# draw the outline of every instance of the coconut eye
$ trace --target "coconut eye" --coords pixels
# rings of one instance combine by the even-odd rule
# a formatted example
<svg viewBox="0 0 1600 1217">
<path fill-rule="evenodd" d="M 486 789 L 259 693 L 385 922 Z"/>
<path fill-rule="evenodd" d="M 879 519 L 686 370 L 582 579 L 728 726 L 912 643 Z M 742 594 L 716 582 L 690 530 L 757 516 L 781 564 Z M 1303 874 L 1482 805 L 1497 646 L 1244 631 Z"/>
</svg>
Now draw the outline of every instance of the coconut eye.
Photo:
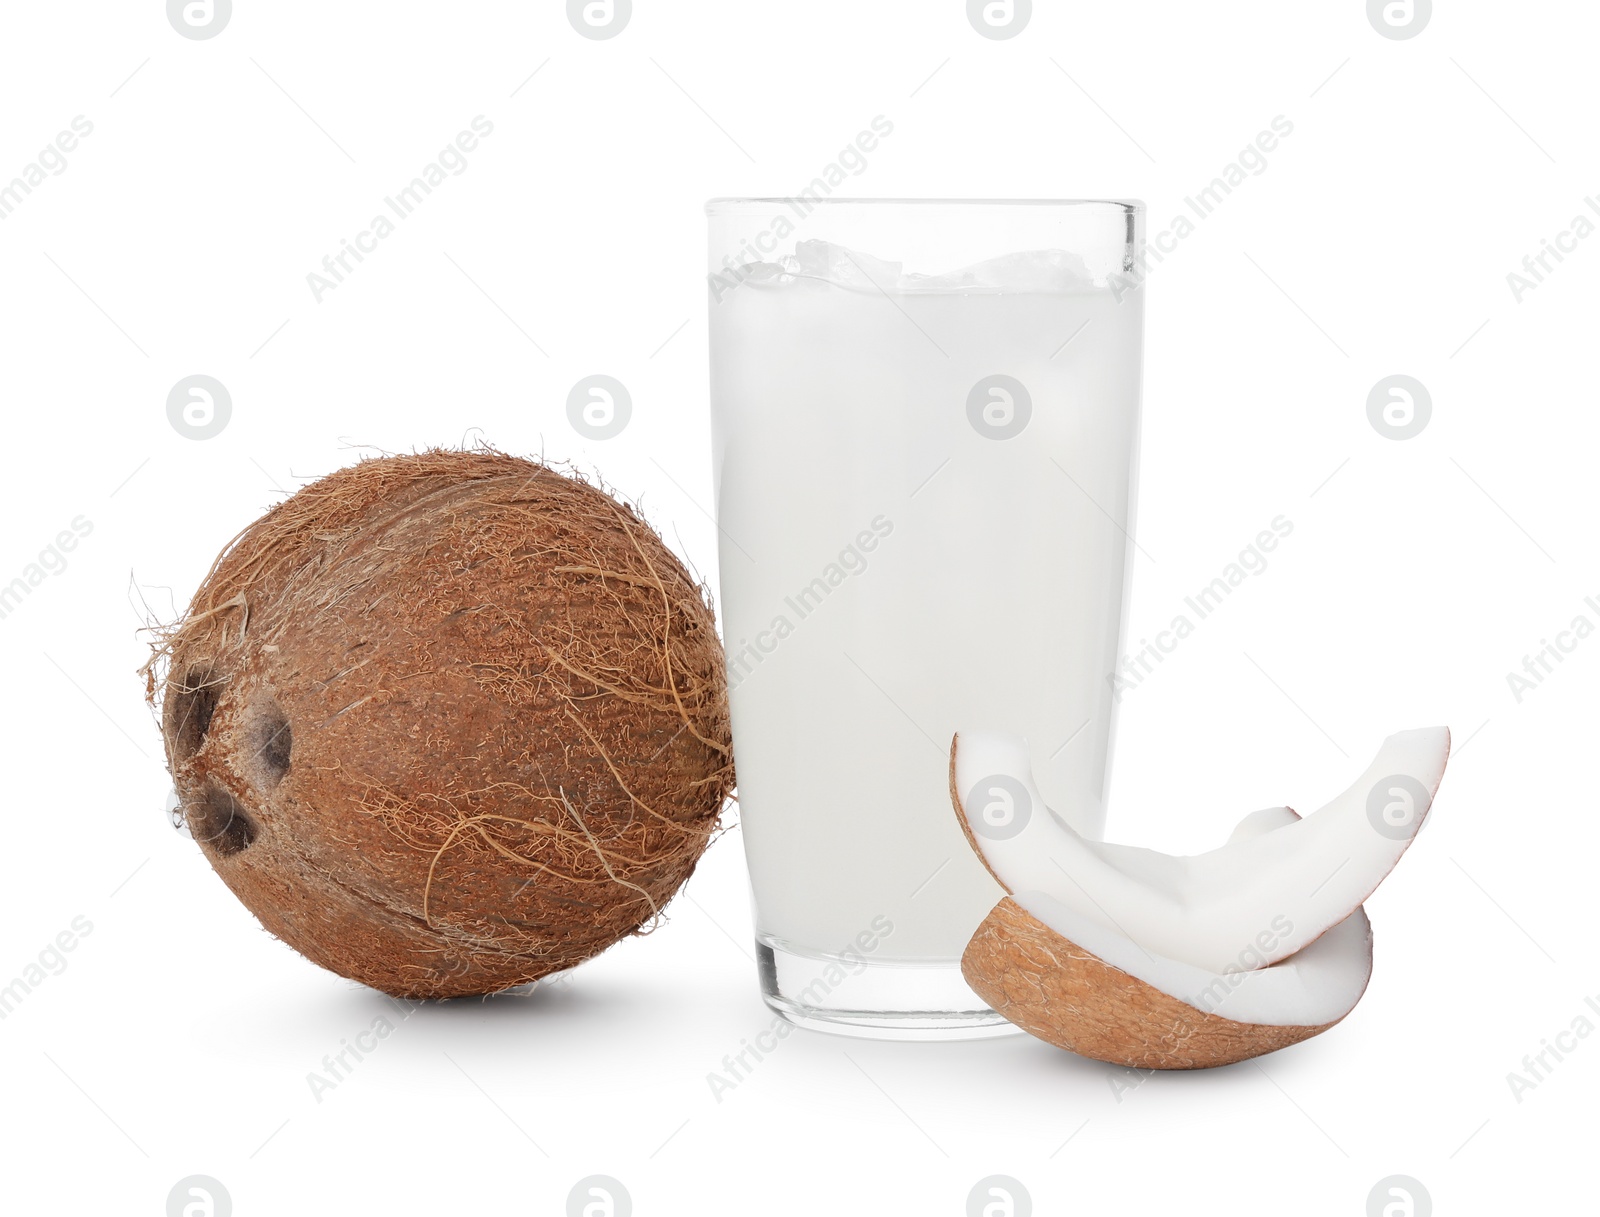
<svg viewBox="0 0 1600 1217">
<path fill-rule="evenodd" d="M 188 761 L 200 750 L 212 721 L 220 698 L 222 683 L 210 668 L 194 667 L 186 673 L 181 684 L 175 688 L 168 706 L 167 737 L 172 740 L 175 761 L 180 764 Z"/>
<path fill-rule="evenodd" d="M 286 715 L 276 701 L 269 701 L 255 709 L 249 736 L 249 746 L 259 778 L 267 788 L 275 787 L 288 772 L 291 760 L 292 742 L 292 730 Z"/>
<path fill-rule="evenodd" d="M 199 804 L 190 808 L 189 822 L 192 834 L 196 840 L 209 846 L 222 856 L 229 857 L 241 853 L 253 843 L 257 832 L 256 826 L 235 797 L 213 781 L 205 787 Z"/>
</svg>

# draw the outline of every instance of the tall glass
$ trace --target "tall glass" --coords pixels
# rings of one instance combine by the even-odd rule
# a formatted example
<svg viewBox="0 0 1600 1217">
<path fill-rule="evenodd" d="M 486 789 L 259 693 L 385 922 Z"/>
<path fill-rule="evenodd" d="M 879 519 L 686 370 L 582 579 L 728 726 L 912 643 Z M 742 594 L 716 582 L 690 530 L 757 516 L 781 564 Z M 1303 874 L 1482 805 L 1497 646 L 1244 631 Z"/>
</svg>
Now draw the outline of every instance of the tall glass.
<svg viewBox="0 0 1600 1217">
<path fill-rule="evenodd" d="M 950 805 L 946 765 L 956 730 L 1008 730 L 1027 736 L 1042 794 L 1082 833 L 1101 836 L 1134 508 L 1142 332 L 1142 205 L 1135 202 L 868 201 L 803 198 L 718 200 L 709 203 L 711 386 L 721 590 L 742 828 L 754 894 L 760 978 L 765 1001 L 794 1023 L 890 1038 L 962 1038 L 1010 1031 L 961 981 L 958 958 L 1001 891 L 969 850 Z"/>
</svg>

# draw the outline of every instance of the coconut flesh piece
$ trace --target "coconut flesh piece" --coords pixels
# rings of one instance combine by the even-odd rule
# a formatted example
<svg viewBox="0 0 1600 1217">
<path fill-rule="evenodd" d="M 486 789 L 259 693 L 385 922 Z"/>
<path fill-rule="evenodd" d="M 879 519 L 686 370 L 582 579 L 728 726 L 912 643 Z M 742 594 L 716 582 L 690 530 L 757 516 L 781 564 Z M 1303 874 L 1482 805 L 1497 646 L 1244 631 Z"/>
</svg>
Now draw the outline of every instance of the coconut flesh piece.
<svg viewBox="0 0 1600 1217">
<path fill-rule="evenodd" d="M 1143 1069 L 1189 1069 L 1222 1066 L 1277 1050 L 1321 1033 L 1351 1011 L 1364 992 L 1372 967 L 1371 926 L 1361 908 L 1296 955 L 1259 970 L 1218 975 L 1148 953 L 1129 940 L 1075 914 L 1045 893 L 1029 892 L 1003 899 L 988 915 L 963 954 L 961 971 L 975 992 L 1017 1026 L 1050 1043 L 1094 1059 Z M 1230 840 L 1268 832 L 1299 820 L 1289 808 L 1272 808 L 1246 816 Z"/>
<path fill-rule="evenodd" d="M 1279 1027 L 1326 1027 L 1344 1017 L 1357 1004 L 1371 976 L 1372 942 L 1370 921 L 1360 908 L 1306 947 L 1278 963 L 1253 970 L 1240 970 L 1238 962 L 1227 973 L 1216 973 L 1149 952 L 1121 934 L 1079 914 L 1048 893 L 1030 890 L 1012 897 L 1018 906 L 1041 924 L 1111 966 L 1189 1006 L 1237 1022 Z M 1257 836 L 1300 820 L 1287 806 L 1253 813 L 1239 824 L 1229 842 Z"/>
<path fill-rule="evenodd" d="M 1352 914 L 1382 881 L 1417 834 L 1443 774 L 1450 743 L 1446 727 L 1407 731 L 1388 737 L 1370 768 L 1355 784 L 1314 815 L 1262 831 L 1244 831 L 1217 850 L 1187 858 L 1084 839 L 1046 806 L 1035 784 L 1023 739 L 999 733 L 963 733 L 953 740 L 950 773 L 952 800 L 973 849 L 1007 893 L 1046 893 L 1038 908 L 1077 933 L 1108 932 L 1144 953 L 1218 975 L 1260 969 L 1301 951 Z"/>
</svg>

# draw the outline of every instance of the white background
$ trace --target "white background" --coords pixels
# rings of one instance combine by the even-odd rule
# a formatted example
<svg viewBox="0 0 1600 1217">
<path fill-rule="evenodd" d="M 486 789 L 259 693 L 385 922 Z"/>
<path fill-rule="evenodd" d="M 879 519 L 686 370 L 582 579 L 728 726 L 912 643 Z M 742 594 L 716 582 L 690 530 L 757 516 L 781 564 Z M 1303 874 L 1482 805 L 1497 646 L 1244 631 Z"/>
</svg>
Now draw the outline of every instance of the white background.
<svg viewBox="0 0 1600 1217">
<path fill-rule="evenodd" d="M 0 40 L 0 183 L 83 114 L 95 130 L 0 225 L 0 386 L 7 430 L 0 583 L 9 582 L 80 515 L 94 530 L 0 625 L 8 780 L 0 985 L 19 975 L 79 915 L 94 928 L 0 1025 L 7 1211 L 160 1214 L 177 1179 L 200 1172 L 223 1181 L 239 1214 L 560 1213 L 580 1176 L 614 1175 L 643 1213 L 960 1213 L 980 1176 L 1014 1176 L 1041 1212 L 1363 1214 L 1374 1182 L 1397 1172 L 1422 1180 L 1438 1213 L 1558 1212 L 1592 1146 L 1598 1035 L 1517 1101 L 1506 1079 L 1600 995 L 1593 939 L 1597 640 L 1586 640 L 1519 703 L 1505 679 L 1600 593 L 1593 529 L 1593 332 L 1600 240 L 1585 241 L 1519 304 L 1505 276 L 1570 224 L 1600 183 L 1593 128 L 1594 5 L 1450 3 L 1412 40 L 1381 38 L 1359 3 L 1045 3 L 1012 40 L 980 38 L 957 0 L 641 0 L 618 38 L 580 38 L 553 0 L 439 5 L 241 0 L 219 37 L 180 38 L 156 1 L 7 5 Z M 771 1019 L 757 997 L 738 830 L 717 840 L 665 927 L 530 995 L 420 1008 L 319 1103 L 306 1076 L 390 1006 L 269 939 L 162 814 L 169 783 L 138 679 L 143 621 L 180 611 L 219 546 L 284 492 L 358 455 L 473 439 L 580 463 L 642 502 L 675 549 L 714 578 L 706 387 L 703 199 L 800 190 L 880 114 L 895 128 L 843 193 L 883 196 L 1144 197 L 1153 234 L 1280 114 L 1295 132 L 1149 279 L 1144 453 L 1132 640 L 1152 635 L 1280 513 L 1293 536 L 1123 704 L 1111 835 L 1180 852 L 1215 845 L 1246 810 L 1284 800 L 1308 811 L 1344 787 L 1390 730 L 1447 721 L 1459 745 L 1427 833 L 1371 904 L 1377 972 L 1363 1005 L 1330 1034 L 1254 1064 L 1144 1082 L 1027 1039 L 917 1047 L 797 1033 L 719 1103 L 706 1077 Z M 305 278 L 479 114 L 495 134 L 341 286 L 317 303 Z M 584 442 L 565 419 L 567 388 L 600 371 L 630 387 L 636 414 L 618 439 Z M 1385 439 L 1366 419 L 1368 389 L 1397 372 L 1428 386 L 1434 414 L 1416 439 Z M 213 440 L 186 439 L 166 419 L 167 390 L 199 372 L 230 388 L 233 418 Z"/>
</svg>

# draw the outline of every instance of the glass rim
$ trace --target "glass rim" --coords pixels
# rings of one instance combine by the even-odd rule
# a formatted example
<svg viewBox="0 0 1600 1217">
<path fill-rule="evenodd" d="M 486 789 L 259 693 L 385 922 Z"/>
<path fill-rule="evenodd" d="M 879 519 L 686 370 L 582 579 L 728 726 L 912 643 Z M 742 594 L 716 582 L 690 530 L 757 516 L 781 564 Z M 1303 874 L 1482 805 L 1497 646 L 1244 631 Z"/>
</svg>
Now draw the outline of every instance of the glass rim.
<svg viewBox="0 0 1600 1217">
<path fill-rule="evenodd" d="M 1147 207 L 1143 200 L 1123 198 L 1048 199 L 990 198 L 892 198 L 834 197 L 820 199 L 801 196 L 779 196 L 753 197 L 719 196 L 706 200 L 705 209 L 707 216 L 714 216 L 747 206 L 780 206 L 803 203 L 808 209 L 839 206 L 964 207 L 1054 207 L 1117 208 L 1126 213 L 1144 213 Z"/>
</svg>

